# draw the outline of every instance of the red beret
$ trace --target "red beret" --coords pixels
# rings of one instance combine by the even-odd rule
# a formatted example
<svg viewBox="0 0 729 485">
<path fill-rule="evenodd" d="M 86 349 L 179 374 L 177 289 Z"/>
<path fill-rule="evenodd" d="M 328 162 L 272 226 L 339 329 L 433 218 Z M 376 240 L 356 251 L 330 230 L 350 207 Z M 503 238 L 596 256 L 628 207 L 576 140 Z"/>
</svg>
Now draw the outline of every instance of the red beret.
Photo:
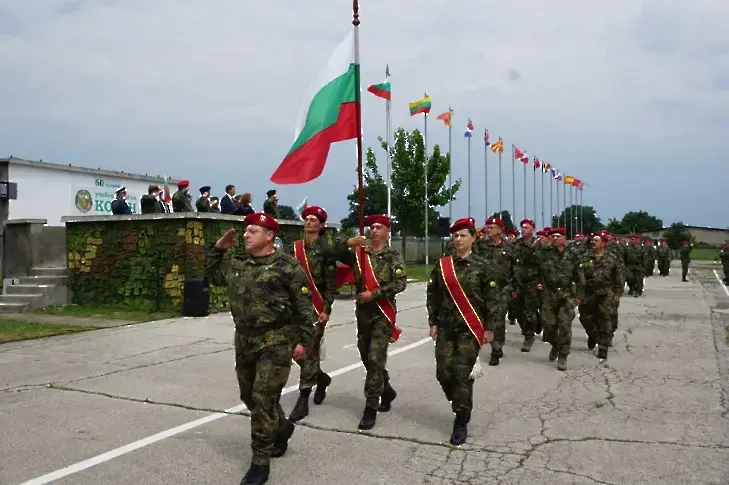
<svg viewBox="0 0 729 485">
<path fill-rule="evenodd" d="M 190 185 L 190 181 L 185 179 L 178 182 L 177 185 L 179 187 L 188 186 Z"/>
<path fill-rule="evenodd" d="M 556 228 L 551 228 L 549 232 L 549 235 L 560 234 L 558 235 L 566 236 L 566 228 L 560 227 Z"/>
<path fill-rule="evenodd" d="M 507 229 L 506 232 L 507 235 L 511 235 L 518 236 L 519 232 L 518 230 L 514 228 L 509 228 L 511 229 Z"/>
<path fill-rule="evenodd" d="M 503 220 L 498 217 L 491 217 L 486 220 L 486 225 L 497 225 L 502 228 L 504 227 Z"/>
<path fill-rule="evenodd" d="M 599 231 L 593 234 L 593 238 L 597 237 L 601 238 L 604 242 L 607 242 L 609 238 L 609 234 L 604 231 Z"/>
<path fill-rule="evenodd" d="M 630 238 L 630 240 L 640 240 L 640 236 L 638 235 L 632 235 Z"/>
<path fill-rule="evenodd" d="M 585 234 L 580 232 L 576 232 L 574 235 L 574 237 L 585 236 Z"/>
<path fill-rule="evenodd" d="M 540 230 L 535 234 L 539 237 L 545 236 L 548 234 L 544 231 L 542 230 Z"/>
<path fill-rule="evenodd" d="M 520 226 L 523 226 L 524 224 L 528 224 L 532 226 L 534 229 L 536 226 L 536 225 L 534 221 L 530 219 L 524 219 L 520 222 Z"/>
<path fill-rule="evenodd" d="M 375 215 L 370 215 L 365 218 L 365 223 L 368 227 L 374 224 L 381 224 L 387 226 L 388 228 L 391 227 L 391 219 L 387 215 L 381 214 L 377 214 Z"/>
<path fill-rule="evenodd" d="M 465 229 L 475 229 L 475 219 L 470 217 L 466 218 L 462 218 L 455 221 L 450 228 L 450 233 L 452 234 L 458 231 Z"/>
<path fill-rule="evenodd" d="M 304 209 L 302 213 L 302 217 L 305 218 L 310 215 L 314 215 L 319 219 L 321 223 L 325 223 L 327 220 L 327 214 L 325 210 L 320 207 L 316 206 L 310 206 Z"/>
<path fill-rule="evenodd" d="M 543 230 L 546 233 L 544 234 L 548 234 L 551 230 L 553 228 L 550 226 L 545 226 Z"/>
<path fill-rule="evenodd" d="M 271 216 L 264 213 L 259 212 L 257 213 L 250 214 L 244 218 L 243 222 L 244 226 L 251 225 L 257 225 L 273 231 L 277 232 L 279 228 L 279 224 L 277 220 Z"/>
</svg>

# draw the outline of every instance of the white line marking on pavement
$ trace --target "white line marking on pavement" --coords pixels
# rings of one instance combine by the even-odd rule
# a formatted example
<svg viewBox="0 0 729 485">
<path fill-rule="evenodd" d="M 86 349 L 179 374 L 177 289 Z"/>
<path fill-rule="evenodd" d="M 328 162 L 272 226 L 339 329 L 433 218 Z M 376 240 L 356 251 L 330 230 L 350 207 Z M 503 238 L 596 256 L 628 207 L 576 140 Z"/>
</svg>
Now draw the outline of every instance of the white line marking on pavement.
<svg viewBox="0 0 729 485">
<path fill-rule="evenodd" d="M 721 279 L 717 271 L 715 270 L 713 270 L 713 274 L 714 273 L 717 280 L 719 282 L 727 296 L 729 296 L 729 290 L 722 280 Z"/>
<path fill-rule="evenodd" d="M 220 419 L 229 415 L 224 413 L 235 413 L 244 411 L 247 407 L 243 404 L 228 409 L 223 413 L 217 413 L 180 425 L 93 457 L 76 463 L 64 468 L 22 483 L 21 485 L 44 485 L 114 459 L 160 441 Z M 389 356 L 398 355 L 432 341 L 431 337 L 427 337 L 398 349 L 388 352 Z M 358 368 L 363 367 L 363 363 L 355 363 L 328 373 L 333 377 L 349 372 Z M 290 393 L 298 390 L 298 383 L 283 389 L 282 395 Z"/>
</svg>

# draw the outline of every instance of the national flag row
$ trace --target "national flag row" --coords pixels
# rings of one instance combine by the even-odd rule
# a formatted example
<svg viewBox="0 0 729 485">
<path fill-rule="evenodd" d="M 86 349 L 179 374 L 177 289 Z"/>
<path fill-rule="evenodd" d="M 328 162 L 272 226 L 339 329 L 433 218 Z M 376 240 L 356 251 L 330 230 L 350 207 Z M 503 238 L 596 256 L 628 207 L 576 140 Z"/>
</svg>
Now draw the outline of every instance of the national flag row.
<svg viewBox="0 0 729 485">
<path fill-rule="evenodd" d="M 581 190 L 588 186 L 575 176 L 566 176 L 551 164 L 536 157 L 532 157 L 533 170 L 541 169 L 544 174 L 549 173 L 556 180 Z M 382 83 L 370 85 L 366 90 L 373 95 L 391 102 L 391 82 L 387 79 Z M 410 116 L 421 114 L 429 115 L 432 105 L 430 97 L 426 95 L 422 99 L 409 103 Z M 490 137 L 489 130 L 485 128 L 484 135 L 485 147 L 495 153 L 501 155 L 504 151 L 504 141 L 500 136 L 497 141 L 492 143 Z M 527 153 L 514 145 L 512 145 L 514 159 L 519 161 L 526 165 L 530 163 L 530 158 Z M 442 121 L 446 127 L 452 128 L 453 110 L 449 110 L 438 115 L 436 119 Z M 463 137 L 471 138 L 474 131 L 474 126 L 471 119 L 468 119 Z"/>
</svg>

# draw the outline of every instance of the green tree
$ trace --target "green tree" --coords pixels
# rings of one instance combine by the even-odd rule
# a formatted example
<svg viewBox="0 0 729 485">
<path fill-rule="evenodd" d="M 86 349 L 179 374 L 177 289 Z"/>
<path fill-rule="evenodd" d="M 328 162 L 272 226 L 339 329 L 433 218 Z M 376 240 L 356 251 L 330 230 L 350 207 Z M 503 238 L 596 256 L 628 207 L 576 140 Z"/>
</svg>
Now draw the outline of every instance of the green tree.
<svg viewBox="0 0 729 485">
<path fill-rule="evenodd" d="M 663 227 L 663 220 L 651 215 L 645 211 L 631 211 L 624 215 L 621 221 L 621 225 L 624 233 L 639 233 L 659 229 Z"/>
<path fill-rule="evenodd" d="M 365 203 L 365 216 L 370 214 L 387 213 L 387 187 L 378 169 L 376 157 L 371 148 L 368 148 L 364 163 L 363 184 L 363 188 Z M 347 196 L 349 207 L 349 215 L 341 221 L 342 229 L 348 236 L 358 232 L 359 224 L 359 193 L 358 186 L 355 185 L 351 194 Z"/>
<path fill-rule="evenodd" d="M 286 205 L 279 205 L 278 207 L 280 219 L 285 220 L 302 220 L 297 214 L 293 207 Z"/>
<path fill-rule="evenodd" d="M 573 205 L 568 207 L 558 216 L 553 216 L 552 223 L 552 227 L 565 227 L 568 233 L 568 237 L 572 238 L 576 232 L 582 232 L 585 234 L 591 234 L 604 228 L 604 227 L 593 206 L 589 206 Z"/>
<path fill-rule="evenodd" d="M 510 213 L 508 210 L 504 210 L 500 212 L 495 212 L 489 217 L 499 217 L 504 224 L 504 229 L 510 229 L 517 228 L 513 221 Z"/>
<path fill-rule="evenodd" d="M 674 250 L 680 249 L 682 241 L 687 240 L 692 242 L 691 234 L 689 230 L 683 222 L 673 222 L 666 230 L 663 235 L 663 238 L 667 241 L 670 248 Z"/>
<path fill-rule="evenodd" d="M 613 234 L 626 234 L 622 225 L 621 221 L 614 218 L 610 218 L 605 228 L 607 231 Z"/>
<path fill-rule="evenodd" d="M 401 236 L 423 237 L 425 232 L 425 166 L 426 156 L 423 137 L 419 131 L 408 132 L 399 127 L 394 136 L 391 152 L 392 162 L 392 210 L 396 217 Z M 446 185 L 450 167 L 450 155 L 441 153 L 439 145 L 433 145 L 432 154 L 427 158 L 428 184 L 428 232 L 437 227 L 439 213 L 435 208 L 447 205 L 449 200 L 454 200 L 461 183 L 460 178 L 451 186 Z M 387 144 L 380 139 L 383 149 L 387 149 Z"/>
</svg>

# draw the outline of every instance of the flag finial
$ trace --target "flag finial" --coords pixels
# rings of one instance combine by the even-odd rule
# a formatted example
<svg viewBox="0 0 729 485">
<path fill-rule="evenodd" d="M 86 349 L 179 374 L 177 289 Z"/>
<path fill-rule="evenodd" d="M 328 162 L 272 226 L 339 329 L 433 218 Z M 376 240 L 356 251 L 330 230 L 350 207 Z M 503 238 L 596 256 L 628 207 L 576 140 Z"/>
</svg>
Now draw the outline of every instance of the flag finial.
<svg viewBox="0 0 729 485">
<path fill-rule="evenodd" d="M 389 79 L 390 73 L 389 64 L 387 64 L 386 67 L 386 73 L 385 71 L 386 77 L 388 77 Z"/>
<path fill-rule="evenodd" d="M 360 25 L 359 14 L 359 5 L 358 0 L 353 0 L 353 20 L 352 22 L 353 26 L 357 27 Z"/>
</svg>

